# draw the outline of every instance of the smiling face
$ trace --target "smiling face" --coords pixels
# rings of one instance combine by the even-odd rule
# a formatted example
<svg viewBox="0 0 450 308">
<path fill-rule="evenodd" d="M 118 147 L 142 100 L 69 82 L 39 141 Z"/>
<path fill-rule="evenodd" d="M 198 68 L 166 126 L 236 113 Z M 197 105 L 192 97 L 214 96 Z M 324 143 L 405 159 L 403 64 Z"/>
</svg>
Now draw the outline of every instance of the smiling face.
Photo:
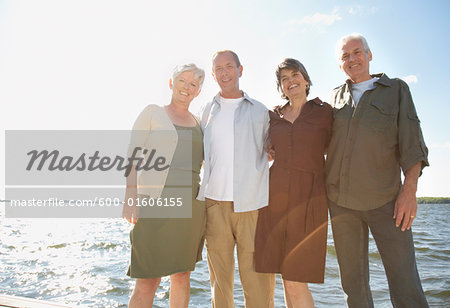
<svg viewBox="0 0 450 308">
<path fill-rule="evenodd" d="M 291 70 L 286 68 L 287 69 L 282 69 L 280 73 L 280 77 L 281 89 L 291 102 L 294 98 L 301 97 L 305 97 L 305 99 L 307 95 L 306 93 L 306 89 L 309 84 L 302 75 L 300 71 Z"/>
<path fill-rule="evenodd" d="M 219 85 L 221 89 L 221 95 L 226 98 L 234 98 L 235 95 L 241 96 L 239 88 L 239 79 L 242 75 L 243 66 L 237 64 L 235 59 L 233 55 L 229 52 L 225 52 L 223 53 L 219 53 L 215 58 L 213 62 L 213 76 L 215 80 Z"/>
<path fill-rule="evenodd" d="M 172 89 L 172 99 L 180 102 L 189 103 L 200 93 L 200 84 L 199 80 L 195 75 L 193 71 L 184 71 L 177 76 L 174 80 L 170 79 L 169 84 L 170 89 Z"/>
<path fill-rule="evenodd" d="M 354 39 L 345 43 L 342 47 L 340 52 L 339 61 L 339 66 L 346 74 L 350 78 L 352 82 L 357 83 L 368 80 L 372 78 L 369 72 L 369 63 L 372 59 L 372 55 L 370 51 L 366 52 L 364 49 L 363 43 L 358 39 Z"/>
</svg>

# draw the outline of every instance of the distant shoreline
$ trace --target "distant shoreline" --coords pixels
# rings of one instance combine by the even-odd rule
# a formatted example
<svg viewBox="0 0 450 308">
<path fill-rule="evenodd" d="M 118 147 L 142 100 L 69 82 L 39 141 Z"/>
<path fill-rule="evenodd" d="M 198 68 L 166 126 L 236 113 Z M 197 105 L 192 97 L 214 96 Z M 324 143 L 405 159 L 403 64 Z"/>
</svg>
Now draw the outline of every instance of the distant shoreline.
<svg viewBox="0 0 450 308">
<path fill-rule="evenodd" d="M 420 204 L 450 204 L 450 197 L 418 197 L 417 199 L 417 203 Z"/>
</svg>

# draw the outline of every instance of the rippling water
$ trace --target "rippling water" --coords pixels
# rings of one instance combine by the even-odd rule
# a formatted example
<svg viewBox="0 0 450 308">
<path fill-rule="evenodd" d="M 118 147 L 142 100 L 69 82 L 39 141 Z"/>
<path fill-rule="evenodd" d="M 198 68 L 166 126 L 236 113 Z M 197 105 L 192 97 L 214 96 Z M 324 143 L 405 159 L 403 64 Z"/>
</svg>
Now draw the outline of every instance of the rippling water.
<svg viewBox="0 0 450 308">
<path fill-rule="evenodd" d="M 130 248 L 128 238 L 130 226 L 125 221 L 118 219 L 0 219 L 1 244 L 0 249 L 0 293 L 23 296 L 89 307 L 126 307 L 134 282 L 125 275 L 129 260 Z M 425 292 L 431 307 L 450 307 L 450 238 L 447 218 L 450 213 L 450 205 L 419 205 L 418 215 L 413 227 L 418 267 Z M 329 231 L 325 284 L 310 284 L 317 307 L 345 307 L 344 296 L 340 286 L 337 263 L 330 230 Z M 370 247 L 371 286 L 376 307 L 391 307 L 384 269 L 372 239 Z M 191 294 L 190 307 L 210 307 L 209 275 L 206 261 L 197 263 L 196 271 L 191 275 Z M 154 307 L 168 307 L 169 282 L 168 278 L 164 278 L 158 291 Z M 244 301 L 237 271 L 236 273 L 235 294 L 236 307 L 243 307 Z M 277 276 L 275 307 L 284 307 L 283 293 L 281 281 Z M 2 204 L 1 217 L 4 217 Z M 205 249 L 203 255 L 206 260 Z"/>
</svg>

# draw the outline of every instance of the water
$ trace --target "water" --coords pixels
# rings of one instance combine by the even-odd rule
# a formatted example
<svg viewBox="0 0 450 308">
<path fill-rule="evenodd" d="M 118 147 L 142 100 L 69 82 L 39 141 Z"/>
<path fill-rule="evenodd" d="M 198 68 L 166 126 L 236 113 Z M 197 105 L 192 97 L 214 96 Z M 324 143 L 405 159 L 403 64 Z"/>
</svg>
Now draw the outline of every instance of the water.
<svg viewBox="0 0 450 308">
<path fill-rule="evenodd" d="M 130 227 L 127 222 L 119 219 L 10 219 L 0 218 L 1 245 L 0 250 L 0 293 L 23 296 L 89 307 L 126 307 L 135 281 L 125 275 L 129 260 L 130 249 L 128 235 Z M 447 219 L 450 215 L 450 205 L 419 205 L 419 211 L 413 227 L 418 267 L 425 292 L 431 307 L 450 307 L 450 256 L 449 229 Z M 310 284 L 316 307 L 345 307 L 344 296 L 340 285 L 337 263 L 330 230 L 329 231 L 325 284 Z M 376 307 L 391 307 L 383 266 L 372 239 L 370 249 L 371 286 Z M 191 294 L 190 307 L 210 307 L 209 275 L 206 261 L 201 261 L 191 276 Z M 164 277 L 157 292 L 154 307 L 168 307 L 169 279 Z M 275 294 L 275 307 L 284 307 L 283 291 L 280 277 L 277 277 L 277 284 Z M 244 300 L 237 271 L 236 273 L 235 294 L 236 307 L 243 307 Z M 206 260 L 206 249 L 202 256 Z M 3 209 L 0 213 L 3 218 Z"/>
</svg>

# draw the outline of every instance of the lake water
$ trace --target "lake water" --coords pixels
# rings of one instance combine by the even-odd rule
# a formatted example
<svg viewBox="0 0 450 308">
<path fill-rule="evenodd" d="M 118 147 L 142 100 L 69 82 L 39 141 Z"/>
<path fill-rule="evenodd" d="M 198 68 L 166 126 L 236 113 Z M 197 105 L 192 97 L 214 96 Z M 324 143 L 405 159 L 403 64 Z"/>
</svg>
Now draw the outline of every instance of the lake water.
<svg viewBox="0 0 450 308">
<path fill-rule="evenodd" d="M 135 281 L 125 275 L 129 261 L 130 247 L 128 237 L 130 226 L 127 222 L 119 219 L 3 219 L 4 204 L 1 204 L 0 232 L 1 236 L 0 257 L 0 293 L 54 301 L 88 307 L 126 307 Z M 450 211 L 450 205 L 419 205 L 418 215 L 413 225 L 417 262 L 424 289 L 431 307 L 450 307 L 450 230 L 448 222 Z M 309 285 L 317 307 L 345 307 L 344 296 L 340 285 L 337 263 L 330 229 L 329 232 L 325 283 Z M 376 307 L 391 307 L 383 266 L 372 239 L 370 249 L 371 286 Z M 203 250 L 204 261 L 199 262 L 191 277 L 191 294 L 190 307 L 210 307 L 210 289 L 205 250 Z M 168 307 L 169 289 L 169 278 L 164 278 L 157 292 L 154 307 Z M 236 271 L 235 292 L 236 307 L 243 307 L 244 300 L 238 274 Z M 281 280 L 278 276 L 275 297 L 275 307 L 284 307 L 284 302 Z"/>
</svg>

